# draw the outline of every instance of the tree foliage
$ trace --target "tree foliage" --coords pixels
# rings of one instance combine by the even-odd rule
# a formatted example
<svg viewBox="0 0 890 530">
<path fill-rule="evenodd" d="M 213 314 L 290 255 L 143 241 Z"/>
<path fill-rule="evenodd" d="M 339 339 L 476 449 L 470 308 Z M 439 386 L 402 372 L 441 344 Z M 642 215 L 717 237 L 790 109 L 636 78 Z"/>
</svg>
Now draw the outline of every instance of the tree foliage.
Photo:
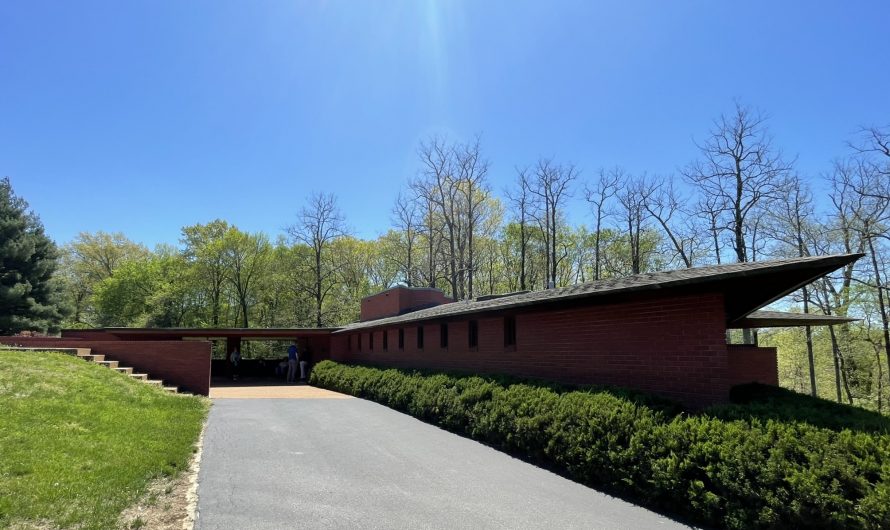
<svg viewBox="0 0 890 530">
<path fill-rule="evenodd" d="M 24 330 L 55 331 L 66 313 L 62 298 L 60 280 L 53 277 L 57 267 L 58 252 L 54 243 L 45 235 L 43 226 L 38 216 L 29 210 L 27 202 L 15 194 L 8 178 L 0 179 L 0 335 L 10 335 Z"/>
<path fill-rule="evenodd" d="M 797 175 L 793 157 L 785 157 L 764 113 L 737 103 L 729 113 L 718 118 L 699 144 L 697 158 L 681 167 L 682 176 L 627 171 L 619 166 L 586 171 L 559 157 L 544 157 L 516 171 L 513 185 L 499 193 L 489 183 L 490 165 L 479 136 L 463 142 L 435 136 L 418 145 L 415 176 L 394 192 L 390 229 L 372 239 L 350 236 L 346 217 L 331 194 L 310 194 L 279 237 L 245 232 L 221 219 L 183 228 L 179 246 L 149 250 L 119 234 L 82 234 L 64 248 L 59 276 L 74 312 L 67 325 L 298 326 L 338 326 L 358 319 L 361 298 L 397 284 L 440 288 L 455 299 L 572 284 L 633 274 L 718 263 L 861 252 L 867 257 L 783 300 L 777 308 L 860 318 L 858 323 L 826 328 L 761 332 L 761 344 L 781 344 L 782 384 L 825 397 L 885 410 L 890 406 L 890 235 L 890 128 L 868 126 L 850 141 L 850 149 L 821 175 Z M 589 209 L 589 224 L 570 222 L 570 207 L 581 189 Z M 827 190 L 824 201 L 813 200 L 816 188 Z M 752 329 L 742 340 L 758 340 Z"/>
</svg>

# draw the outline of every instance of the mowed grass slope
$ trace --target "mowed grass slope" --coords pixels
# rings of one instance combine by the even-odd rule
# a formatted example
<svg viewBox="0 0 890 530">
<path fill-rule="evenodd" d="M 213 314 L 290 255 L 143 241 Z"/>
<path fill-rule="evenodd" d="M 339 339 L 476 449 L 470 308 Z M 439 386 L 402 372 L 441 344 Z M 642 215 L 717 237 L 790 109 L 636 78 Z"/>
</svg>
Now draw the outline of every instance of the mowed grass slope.
<svg viewBox="0 0 890 530">
<path fill-rule="evenodd" d="M 186 468 L 195 447 L 208 407 L 207 399 L 172 394 L 129 378 L 112 370 L 61 353 L 6 351 L 0 350 L 0 527 L 104 529 L 117 527 L 120 512 L 140 497 L 151 480 L 164 475 L 173 475 Z"/>
</svg>

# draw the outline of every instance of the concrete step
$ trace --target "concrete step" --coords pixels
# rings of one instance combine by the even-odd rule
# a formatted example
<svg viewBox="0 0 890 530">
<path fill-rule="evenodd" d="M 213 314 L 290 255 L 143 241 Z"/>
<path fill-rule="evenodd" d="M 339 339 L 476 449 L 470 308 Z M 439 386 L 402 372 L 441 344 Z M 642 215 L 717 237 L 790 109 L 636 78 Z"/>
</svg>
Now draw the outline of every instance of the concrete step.
<svg viewBox="0 0 890 530">
<path fill-rule="evenodd" d="M 99 364 L 106 367 L 115 369 L 119 366 L 119 362 L 117 361 L 108 361 L 102 360 L 104 361 L 97 361 L 97 364 Z"/>
<path fill-rule="evenodd" d="M 83 359 L 90 360 L 93 362 L 100 362 L 105 360 L 105 355 L 103 354 L 92 354 L 88 356 L 83 357 L 85 358 Z"/>
<path fill-rule="evenodd" d="M 140 380 L 147 381 L 148 379 L 148 375 L 143 373 L 131 373 L 128 375 L 132 378 Z"/>
<path fill-rule="evenodd" d="M 115 368 L 115 370 L 121 373 L 128 374 L 132 374 L 133 372 L 133 368 L 129 367 L 121 367 L 119 366 Z"/>
<path fill-rule="evenodd" d="M 177 393 L 178 391 L 178 387 L 174 386 L 164 386 L 163 389 L 172 393 Z"/>
<path fill-rule="evenodd" d="M 163 387 L 163 381 L 161 380 L 150 380 L 146 379 L 145 382 L 148 384 L 155 385 L 153 386 Z"/>
</svg>

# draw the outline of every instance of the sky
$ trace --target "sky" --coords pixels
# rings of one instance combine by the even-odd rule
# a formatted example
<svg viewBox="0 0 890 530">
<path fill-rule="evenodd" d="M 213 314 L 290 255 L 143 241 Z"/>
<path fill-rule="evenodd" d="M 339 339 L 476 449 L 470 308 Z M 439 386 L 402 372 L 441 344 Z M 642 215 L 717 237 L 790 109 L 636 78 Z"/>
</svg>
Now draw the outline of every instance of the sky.
<svg viewBox="0 0 890 530">
<path fill-rule="evenodd" d="M 849 153 L 848 143 L 861 125 L 890 125 L 890 2 L 764 1 L 484 1 L 380 0 L 306 1 L 150 0 L 56 2 L 0 1 L 0 172 L 42 218 L 48 234 L 62 245 L 84 231 L 122 232 L 145 245 L 178 242 L 181 227 L 222 218 L 244 230 L 280 235 L 314 191 L 334 193 L 354 234 L 370 239 L 388 230 L 395 196 L 418 171 L 417 144 L 435 134 L 461 141 L 480 135 L 494 191 L 499 194 L 514 180 L 516 167 L 531 165 L 541 156 L 580 167 L 583 179 L 593 179 L 599 168 L 619 165 L 634 173 L 673 174 L 697 156 L 695 141 L 704 139 L 714 119 L 733 110 L 734 100 L 766 112 L 775 144 L 796 161 L 797 172 L 815 182 L 835 158 Z M 572 223 L 590 223 L 579 187 L 569 211 Z"/>
</svg>

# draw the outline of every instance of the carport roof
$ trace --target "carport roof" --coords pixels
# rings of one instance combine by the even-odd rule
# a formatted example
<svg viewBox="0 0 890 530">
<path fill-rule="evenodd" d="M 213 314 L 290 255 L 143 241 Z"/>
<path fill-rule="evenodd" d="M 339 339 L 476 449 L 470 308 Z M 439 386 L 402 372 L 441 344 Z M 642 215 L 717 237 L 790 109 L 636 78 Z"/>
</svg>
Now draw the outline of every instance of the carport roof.
<svg viewBox="0 0 890 530">
<path fill-rule="evenodd" d="M 167 337 L 174 336 L 182 338 L 213 338 L 274 339 L 285 339 L 318 335 L 326 335 L 340 328 L 142 328 L 120 327 L 107 327 L 101 328 L 81 330 L 75 329 L 63 330 L 63 337 L 66 332 L 74 334 L 81 331 L 94 332 L 104 332 L 120 338 L 131 338 L 135 339 Z"/>
<path fill-rule="evenodd" d="M 864 254 L 840 254 L 834 255 L 718 265 L 649 273 L 584 283 L 567 287 L 520 293 L 488 299 L 455 302 L 396 316 L 350 324 L 338 332 L 454 317 L 578 301 L 594 303 L 596 298 L 608 296 L 614 300 L 631 293 L 688 290 L 692 292 L 720 292 L 724 295 L 727 325 L 732 327 L 756 310 L 860 258 Z"/>
<path fill-rule="evenodd" d="M 728 327 L 736 329 L 749 328 L 801 327 L 811 325 L 834 325 L 847 323 L 855 321 L 859 319 L 833 315 L 829 315 L 808 313 L 797 313 L 774 311 L 756 311 L 743 318 L 738 320 Z"/>
</svg>

